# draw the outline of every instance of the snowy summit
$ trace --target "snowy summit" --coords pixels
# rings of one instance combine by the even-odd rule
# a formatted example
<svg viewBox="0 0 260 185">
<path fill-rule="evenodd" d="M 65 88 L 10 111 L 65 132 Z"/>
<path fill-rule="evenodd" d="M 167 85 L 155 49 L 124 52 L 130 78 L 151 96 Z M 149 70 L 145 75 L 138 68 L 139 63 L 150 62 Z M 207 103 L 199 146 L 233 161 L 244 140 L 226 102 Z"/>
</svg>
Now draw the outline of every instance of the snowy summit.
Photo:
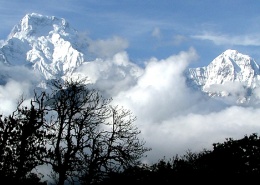
<svg viewBox="0 0 260 185">
<path fill-rule="evenodd" d="M 53 16 L 45 16 L 36 13 L 28 14 L 14 27 L 7 40 L 0 50 L 0 62 L 14 66 L 15 65 L 26 65 L 32 66 L 33 69 L 40 72 L 47 80 L 58 76 L 59 77 L 71 74 L 75 68 L 82 64 L 85 59 L 83 54 L 84 49 L 83 45 L 79 45 L 77 31 L 71 28 L 67 22 L 63 19 L 57 18 Z"/>
<path fill-rule="evenodd" d="M 239 53 L 238 51 L 229 49 L 224 52 L 218 56 L 206 67 L 194 68 L 189 69 L 189 79 L 195 83 L 203 92 L 205 92 L 211 96 L 219 96 L 223 97 L 230 96 L 236 96 L 239 103 L 243 103 L 249 100 L 253 93 L 254 89 L 259 88 L 260 84 L 259 65 L 250 56 Z"/>
</svg>

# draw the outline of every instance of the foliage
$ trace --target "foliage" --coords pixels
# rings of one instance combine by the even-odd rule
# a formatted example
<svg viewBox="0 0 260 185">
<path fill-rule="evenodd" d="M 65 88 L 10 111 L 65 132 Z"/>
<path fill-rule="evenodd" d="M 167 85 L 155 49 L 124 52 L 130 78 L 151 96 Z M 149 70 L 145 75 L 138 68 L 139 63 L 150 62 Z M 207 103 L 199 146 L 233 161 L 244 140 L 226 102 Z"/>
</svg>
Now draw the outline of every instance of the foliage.
<svg viewBox="0 0 260 185">
<path fill-rule="evenodd" d="M 206 182 L 210 179 L 214 180 L 214 182 L 227 182 L 232 180 L 232 182 L 244 182 L 240 180 L 250 181 L 257 180 L 260 174 L 260 138 L 254 133 L 249 136 L 245 136 L 244 138 L 237 140 L 230 138 L 226 139 L 226 141 L 222 143 L 213 143 L 213 150 L 205 150 L 205 149 L 198 153 L 194 153 L 188 150 L 186 154 L 182 156 L 177 155 L 170 160 L 162 159 L 156 163 L 149 166 L 148 165 L 132 167 L 121 173 L 111 174 L 110 178 L 106 179 L 103 184 L 110 185 L 122 184 L 126 182 L 131 182 L 130 184 L 142 185 L 155 183 L 156 184 L 173 184 L 180 181 L 183 183 L 197 182 L 201 183 Z"/>
<path fill-rule="evenodd" d="M 225 143 L 217 143 L 213 144 L 214 150 L 210 153 L 206 155 L 200 157 L 201 163 L 206 163 L 207 165 L 206 167 L 208 172 L 221 175 L 228 175 L 232 174 L 237 175 L 235 174 L 241 175 L 245 174 L 256 175 L 260 175 L 260 136 L 259 138 L 255 132 L 249 136 L 245 136 L 244 138 L 237 140 L 230 138 L 226 139 Z"/>
<path fill-rule="evenodd" d="M 39 107 L 35 107 L 34 100 L 31 101 L 31 106 L 29 110 L 28 107 L 22 106 L 23 98 L 18 104 L 17 109 L 13 114 L 7 117 L 1 117 L 0 122 L 0 174 L 1 178 L 6 179 L 11 179 L 15 182 L 20 182 L 20 180 L 25 178 L 35 167 L 43 163 L 41 159 L 45 156 L 46 152 L 45 146 L 46 142 L 45 138 L 47 134 L 44 128 L 44 113 Z"/>
</svg>

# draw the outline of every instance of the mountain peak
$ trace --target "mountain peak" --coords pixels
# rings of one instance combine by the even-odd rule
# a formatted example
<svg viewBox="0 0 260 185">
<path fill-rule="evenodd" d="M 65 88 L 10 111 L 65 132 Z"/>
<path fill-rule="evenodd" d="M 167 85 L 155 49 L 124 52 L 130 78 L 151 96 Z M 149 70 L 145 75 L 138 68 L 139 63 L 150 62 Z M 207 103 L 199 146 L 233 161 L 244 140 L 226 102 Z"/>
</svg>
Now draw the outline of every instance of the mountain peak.
<svg viewBox="0 0 260 185">
<path fill-rule="evenodd" d="M 69 24 L 66 20 L 62 18 L 58 18 L 54 16 L 46 16 L 36 13 L 29 13 L 31 14 L 26 14 L 20 21 L 20 23 L 15 26 L 9 35 L 8 39 L 12 38 L 13 37 L 19 38 L 30 37 L 34 37 L 45 36 L 49 34 L 52 31 L 64 33 L 64 29 L 65 30 L 69 28 Z"/>
<path fill-rule="evenodd" d="M 215 58 L 208 66 L 197 68 L 193 68 L 189 69 L 189 79 L 197 86 L 201 88 L 201 90 L 205 92 L 211 96 L 228 96 L 232 95 L 237 96 L 239 102 L 243 102 L 247 101 L 247 97 L 250 93 L 259 83 L 260 76 L 258 64 L 249 56 L 238 52 L 237 50 L 228 49 Z"/>
<path fill-rule="evenodd" d="M 258 66 L 254 60 L 254 59 L 247 55 L 241 53 L 236 50 L 228 49 L 214 59 L 208 66 L 213 66 L 217 67 L 229 65 L 234 67 L 235 68 L 239 67 L 240 68 L 245 68 L 245 66 L 252 68 L 258 68 Z"/>
<path fill-rule="evenodd" d="M 87 49 L 87 45 L 79 45 L 79 37 L 76 30 L 70 27 L 68 23 L 65 19 L 52 16 L 46 16 L 35 13 L 26 14 L 12 30 L 7 40 L 0 49 L 0 62 L 3 63 L 13 65 L 24 65 L 32 68 L 37 71 L 40 71 L 44 78 L 49 79 L 59 76 L 70 75 L 74 70 L 78 66 L 85 60 L 85 56 Z"/>
<path fill-rule="evenodd" d="M 226 55 L 233 55 L 238 54 L 238 51 L 236 50 L 230 49 L 228 49 L 221 54 Z"/>
<path fill-rule="evenodd" d="M 229 49 L 225 51 L 219 56 L 228 57 L 233 59 L 236 58 L 242 58 L 240 57 L 245 58 L 251 58 L 249 55 L 243 54 L 239 52 L 236 50 Z"/>
</svg>

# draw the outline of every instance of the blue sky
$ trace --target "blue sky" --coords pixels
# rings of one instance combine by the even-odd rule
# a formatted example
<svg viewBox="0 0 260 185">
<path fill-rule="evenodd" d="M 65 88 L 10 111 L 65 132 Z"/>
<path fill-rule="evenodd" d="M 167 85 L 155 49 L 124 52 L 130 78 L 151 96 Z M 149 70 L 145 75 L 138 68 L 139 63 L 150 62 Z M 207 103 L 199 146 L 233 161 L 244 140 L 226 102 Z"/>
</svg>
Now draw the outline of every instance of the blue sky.
<svg viewBox="0 0 260 185">
<path fill-rule="evenodd" d="M 186 51 L 191 47 L 195 48 L 200 58 L 192 66 L 205 66 L 217 56 L 227 49 L 235 49 L 242 53 L 247 54 L 254 58 L 259 64 L 260 60 L 260 10 L 260 1 L 256 0 L 202 0 L 198 1 L 194 0 L 124 0 L 46 0 L 28 0 L 24 1 L 16 0 L 0 0 L 0 39 L 4 40 L 10 32 L 13 26 L 23 18 L 25 14 L 34 12 L 49 16 L 55 16 L 66 19 L 71 25 L 80 32 L 85 32 L 93 39 L 108 39 L 117 36 L 127 40 L 128 44 L 126 50 L 133 61 L 142 64 L 142 61 L 154 57 L 159 59 L 166 58 L 181 51 Z"/>
</svg>

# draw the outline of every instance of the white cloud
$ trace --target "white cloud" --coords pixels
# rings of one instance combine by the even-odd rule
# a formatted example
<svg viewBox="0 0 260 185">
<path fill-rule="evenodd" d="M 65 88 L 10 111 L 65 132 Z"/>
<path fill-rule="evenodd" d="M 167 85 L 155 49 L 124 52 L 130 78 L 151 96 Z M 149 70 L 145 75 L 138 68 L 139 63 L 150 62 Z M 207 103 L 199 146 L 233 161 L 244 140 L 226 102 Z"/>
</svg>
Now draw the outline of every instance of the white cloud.
<svg viewBox="0 0 260 185">
<path fill-rule="evenodd" d="M 203 33 L 205 34 L 195 35 L 191 36 L 192 38 L 202 40 L 207 40 L 211 41 L 217 45 L 232 45 L 249 46 L 260 46 L 260 35 L 258 34 L 241 35 L 231 36 L 232 35 L 219 34 L 208 32 Z"/>
<path fill-rule="evenodd" d="M 136 125 L 141 129 L 142 133 L 141 137 L 147 142 L 147 146 L 152 147 L 152 151 L 147 153 L 148 156 L 147 161 L 154 162 L 164 157 L 170 158 L 177 154 L 184 154 L 189 148 L 193 151 L 201 151 L 205 148 L 212 149 L 213 142 L 222 142 L 226 137 L 241 138 L 246 134 L 250 134 L 259 130 L 260 126 L 256 121 L 260 118 L 260 109 L 247 108 L 235 106 L 229 106 L 219 101 L 207 98 L 196 92 L 188 88 L 185 83 L 185 79 L 183 73 L 190 62 L 197 59 L 197 55 L 195 49 L 190 49 L 189 51 L 180 53 L 163 60 L 159 60 L 155 58 L 150 59 L 145 67 L 142 75 L 138 77 L 136 82 L 132 86 L 126 87 L 115 94 L 113 103 L 123 106 L 133 111 L 137 118 Z"/>
<path fill-rule="evenodd" d="M 128 41 L 120 37 L 116 36 L 113 37 L 105 40 L 100 39 L 98 40 L 90 40 L 89 43 L 89 49 L 88 47 L 89 52 L 93 53 L 94 54 L 98 57 L 110 57 L 114 55 L 119 52 L 124 51 L 128 46 Z"/>
<path fill-rule="evenodd" d="M 173 116 L 156 124 L 151 124 L 147 123 L 141 127 L 148 145 L 152 146 L 153 150 L 148 156 L 151 161 L 155 162 L 160 158 L 166 157 L 170 158 L 177 154 L 182 155 L 189 149 L 194 152 L 202 151 L 205 148 L 212 149 L 212 143 L 223 142 L 227 138 L 241 139 L 245 135 L 258 132 L 260 127 L 256 120 L 260 120 L 260 109 L 256 109 L 233 106 L 217 112 L 212 112 L 208 114 L 199 114 L 189 113 L 191 114 Z"/>
<path fill-rule="evenodd" d="M 253 94 L 258 98 L 260 99 L 260 88 L 258 88 L 260 87 L 256 88 L 253 90 Z"/>
<path fill-rule="evenodd" d="M 0 40 L 0 47 L 2 47 L 2 45 L 6 42 L 4 40 Z"/>
<path fill-rule="evenodd" d="M 161 33 L 160 28 L 157 27 L 153 29 L 152 33 L 152 37 L 159 39 L 161 38 Z"/>
<path fill-rule="evenodd" d="M 165 114 L 175 114 L 176 110 L 178 112 L 183 110 L 182 107 L 186 107 L 190 102 L 186 102 L 186 95 L 189 94 L 188 89 L 185 84 L 185 79 L 182 74 L 189 62 L 196 59 L 197 55 L 194 49 L 191 49 L 187 52 L 182 52 L 178 55 L 172 56 L 164 60 L 158 60 L 155 58 L 150 59 L 145 67 L 143 75 L 139 77 L 136 85 L 130 88 L 126 91 L 122 91 L 117 98 L 120 99 L 119 102 L 127 101 L 126 105 L 127 103 L 134 110 L 138 112 L 142 112 L 142 116 L 149 118 L 151 117 L 150 114 L 152 111 L 153 118 L 158 120 L 165 116 Z M 175 102 L 175 109 L 173 106 L 172 102 Z M 163 109 L 160 107 L 165 107 Z"/>
<path fill-rule="evenodd" d="M 8 115 L 14 111 L 15 111 L 18 101 L 20 101 L 22 97 L 26 99 L 31 97 L 32 94 L 36 84 L 40 82 L 41 78 L 38 74 L 24 67 L 18 66 L 7 67 L 3 65 L 0 65 L 0 74 L 3 75 L 8 76 L 5 78 L 1 77 L 0 94 L 0 100 L 1 104 L 0 109 L 0 114 Z"/>
<path fill-rule="evenodd" d="M 8 115 L 15 111 L 17 106 L 18 101 L 20 101 L 23 95 L 24 96 L 26 97 L 28 95 L 28 91 L 30 88 L 30 84 L 29 84 L 25 82 L 21 83 L 16 81 L 10 80 L 8 83 L 2 86 L 0 86 L 0 101 L 1 103 L 0 114 Z"/>
<path fill-rule="evenodd" d="M 113 98 L 113 103 L 131 110 L 137 117 L 136 125 L 142 131 L 140 137 L 146 141 L 148 147 L 152 147 L 152 151 L 148 152 L 146 160 L 150 162 L 156 162 L 164 157 L 170 158 L 178 154 L 184 154 L 189 148 L 193 151 L 200 151 L 205 148 L 211 149 L 214 142 L 222 142 L 225 138 L 230 137 L 235 139 L 241 138 L 246 134 L 250 134 L 259 131 L 260 127 L 257 121 L 260 119 L 260 107 L 250 108 L 227 105 L 219 101 L 213 99 L 207 98 L 201 94 L 192 90 L 186 86 L 185 79 L 183 75 L 184 71 L 190 63 L 198 58 L 196 51 L 192 47 L 191 49 L 161 60 L 152 58 L 146 62 L 146 66 L 142 69 L 130 61 L 127 52 L 121 52 L 108 59 L 99 59 L 86 63 L 78 69 L 74 75 L 86 75 L 91 79 L 95 86 Z M 33 74 L 25 75 L 26 70 L 15 70 L 16 75 L 15 80 L 10 81 L 5 85 L 0 86 L 0 100 L 2 103 L 2 112 L 14 108 L 17 99 L 22 92 L 29 93 L 31 89 Z M 233 88 L 240 88 L 236 84 Z"/>
<path fill-rule="evenodd" d="M 137 78 L 143 73 L 143 69 L 142 69 L 135 64 L 131 63 L 126 52 L 122 52 L 115 54 L 112 58 L 104 59 L 97 59 L 93 61 L 85 63 L 79 68 L 76 71 L 73 75 L 78 76 L 87 76 L 92 84 L 94 82 L 94 86 L 104 92 L 109 97 L 117 95 L 121 91 L 125 90 L 131 87 L 136 84 Z"/>
</svg>

